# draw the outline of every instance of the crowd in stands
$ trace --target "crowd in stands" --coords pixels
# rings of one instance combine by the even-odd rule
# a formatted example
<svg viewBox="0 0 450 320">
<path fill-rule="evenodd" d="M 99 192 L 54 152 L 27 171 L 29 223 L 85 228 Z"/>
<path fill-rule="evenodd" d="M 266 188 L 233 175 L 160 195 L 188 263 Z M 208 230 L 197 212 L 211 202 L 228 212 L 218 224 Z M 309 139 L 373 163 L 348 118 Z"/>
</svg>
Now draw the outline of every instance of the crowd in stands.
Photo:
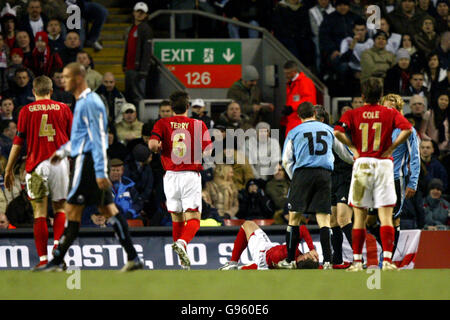
<svg viewBox="0 0 450 320">
<path fill-rule="evenodd" d="M 327 85 L 332 96 L 352 96 L 351 104 L 339 106 L 339 115 L 362 105 L 359 81 L 375 76 L 384 82 L 385 92 L 410 97 L 410 113 L 404 115 L 414 126 L 420 137 L 421 170 L 418 191 L 413 198 L 405 200 L 402 215 L 405 227 L 436 229 L 449 225 L 450 114 L 449 103 L 450 72 L 449 68 L 450 34 L 449 0 L 375 0 L 371 1 L 351 0 L 230 0 L 214 1 L 198 1 L 198 9 L 266 28 L 295 56 Z M 109 143 L 110 177 L 117 206 L 126 219 L 141 219 L 145 225 L 158 226 L 171 225 L 171 220 L 166 208 L 163 187 L 164 170 L 159 155 L 151 152 L 147 145 L 156 118 L 144 123 L 140 121 L 136 106 L 145 95 L 152 64 L 147 40 L 153 37 L 152 26 L 146 21 L 150 13 L 160 9 L 194 9 L 197 1 L 144 1 L 134 6 L 132 22 L 125 32 L 123 68 L 125 75 L 125 93 L 117 89 L 113 72 L 99 73 L 95 68 L 95 60 L 82 48 L 89 47 L 101 52 L 100 32 L 108 14 L 106 8 L 93 1 L 63 0 L 0 0 L 0 84 L 1 94 L 0 117 L 0 160 L 2 172 L 11 148 L 20 109 L 34 100 L 32 89 L 32 78 L 47 74 L 54 82 L 53 99 L 66 103 L 74 111 L 76 99 L 63 87 L 62 70 L 66 64 L 76 61 L 86 67 L 88 87 L 100 95 L 105 104 L 109 118 Z M 216 139 L 223 139 L 224 145 L 223 160 L 244 158 L 243 162 L 205 165 L 202 173 L 203 191 L 203 206 L 202 219 L 214 219 L 221 225 L 225 219 L 274 219 L 276 224 L 285 224 L 288 211 L 286 200 L 290 182 L 280 163 L 282 146 L 278 140 L 270 137 L 270 129 L 280 125 L 271 123 L 273 110 L 283 107 L 264 100 L 260 87 L 258 70 L 253 66 L 243 66 L 242 76 L 228 89 L 227 98 L 234 100 L 217 117 L 207 113 L 203 99 L 192 100 L 192 117 L 204 121 Z M 31 208 L 20 185 L 11 193 L 5 189 L 1 174 L 0 211 L 0 229 L 32 225 Z M 189 16 L 177 22 L 177 32 L 190 36 L 221 38 L 258 37 L 259 33 L 204 19 L 195 20 Z M 85 27 L 91 21 L 91 30 L 69 30 L 65 24 L 67 17 L 66 9 L 69 4 L 78 4 L 82 10 L 82 22 Z M 225 148 L 226 129 L 252 129 L 256 130 L 256 137 L 240 145 L 234 141 L 231 148 Z M 105 220 L 98 216 L 97 208 L 87 207 L 83 219 L 83 226 L 105 226 Z M 367 7 L 376 4 L 382 12 L 378 30 L 367 28 Z M 160 97 L 159 119 L 174 115 L 167 97 Z M 17 165 L 17 181 L 23 181 L 24 161 Z M 271 160 L 261 163 L 263 157 Z"/>
</svg>

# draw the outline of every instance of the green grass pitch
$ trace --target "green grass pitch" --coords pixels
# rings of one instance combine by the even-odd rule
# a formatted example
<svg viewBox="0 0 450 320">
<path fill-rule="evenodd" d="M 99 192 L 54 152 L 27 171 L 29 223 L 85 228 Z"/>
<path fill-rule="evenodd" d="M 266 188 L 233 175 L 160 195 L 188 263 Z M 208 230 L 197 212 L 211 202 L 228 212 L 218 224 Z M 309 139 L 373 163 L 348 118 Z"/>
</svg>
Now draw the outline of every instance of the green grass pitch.
<svg viewBox="0 0 450 320">
<path fill-rule="evenodd" d="M 210 270 L 147 270 L 123 274 L 116 271 L 82 271 L 78 273 L 80 289 L 68 289 L 67 283 L 72 288 L 78 284 L 74 278 L 75 273 L 35 273 L 28 271 L 0 271 L 0 299 L 134 299 L 203 300 L 258 300 L 341 299 L 450 299 L 450 269 L 437 269 L 433 270 L 407 270 L 372 273 L 366 272 L 350 273 L 340 270 L 325 271 L 321 270 L 216 271 Z"/>
</svg>

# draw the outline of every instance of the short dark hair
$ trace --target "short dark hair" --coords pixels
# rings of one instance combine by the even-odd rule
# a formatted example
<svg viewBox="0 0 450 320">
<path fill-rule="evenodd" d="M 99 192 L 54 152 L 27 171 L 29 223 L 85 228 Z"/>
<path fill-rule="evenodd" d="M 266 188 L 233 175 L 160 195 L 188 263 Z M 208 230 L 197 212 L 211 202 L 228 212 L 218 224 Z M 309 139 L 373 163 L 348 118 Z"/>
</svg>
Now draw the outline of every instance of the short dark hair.
<svg viewBox="0 0 450 320">
<path fill-rule="evenodd" d="M 310 118 L 314 116 L 314 105 L 310 102 L 307 101 L 302 103 L 298 106 L 297 112 L 300 118 L 303 119 Z"/>
<path fill-rule="evenodd" d="M 3 105 L 3 102 L 9 100 L 13 102 L 14 105 L 14 98 L 12 97 L 5 97 L 3 98 L 2 98 L 0 102 L 0 106 Z"/>
<path fill-rule="evenodd" d="M 28 71 L 25 67 L 20 67 L 18 68 L 17 68 L 14 74 L 15 76 L 19 73 L 21 73 L 26 72 L 29 76 Z"/>
<path fill-rule="evenodd" d="M 189 106 L 189 98 L 188 93 L 181 91 L 174 91 L 170 96 L 170 103 L 175 114 L 181 114 L 185 113 Z"/>
<path fill-rule="evenodd" d="M 168 100 L 164 100 L 160 102 L 158 106 L 159 108 L 159 109 L 163 106 L 172 106 L 170 101 Z"/>
<path fill-rule="evenodd" d="M 324 122 L 322 123 L 329 124 L 330 122 L 330 117 L 328 113 L 322 105 L 315 105 L 314 108 L 315 115 L 318 120 Z"/>
<path fill-rule="evenodd" d="M 11 122 L 16 123 L 15 121 L 11 120 L 1 120 L 0 123 L 0 133 L 3 133 L 5 129 L 9 128 L 9 125 Z"/>
<path fill-rule="evenodd" d="M 362 25 L 366 26 L 366 22 L 362 17 L 358 17 L 354 22 L 353 24 L 353 28 L 358 25 L 358 26 Z"/>
<path fill-rule="evenodd" d="M 296 62 L 292 60 L 287 60 L 289 61 L 286 61 L 283 67 L 285 69 L 298 69 L 298 66 Z"/>
<path fill-rule="evenodd" d="M 319 262 L 311 259 L 307 259 L 305 260 L 299 261 L 295 264 L 297 264 L 297 269 L 318 269 L 319 267 Z"/>
<path fill-rule="evenodd" d="M 372 77 L 362 82 L 361 86 L 361 90 L 364 97 L 365 102 L 366 102 L 370 104 L 377 104 L 383 95 L 383 85 L 382 81 L 378 78 L 374 78 Z"/>
</svg>

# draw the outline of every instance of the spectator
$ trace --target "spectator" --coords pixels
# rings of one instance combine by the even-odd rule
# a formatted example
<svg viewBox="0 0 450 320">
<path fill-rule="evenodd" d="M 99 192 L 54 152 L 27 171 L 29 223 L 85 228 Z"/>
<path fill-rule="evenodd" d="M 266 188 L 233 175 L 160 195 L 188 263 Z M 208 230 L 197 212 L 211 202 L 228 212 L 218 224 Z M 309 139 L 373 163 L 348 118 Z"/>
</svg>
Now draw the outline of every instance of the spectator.
<svg viewBox="0 0 450 320">
<path fill-rule="evenodd" d="M 422 167 L 425 171 L 424 183 L 429 183 L 432 179 L 436 178 L 440 179 L 443 183 L 444 191 L 447 190 L 448 182 L 448 176 L 446 170 L 443 166 L 435 156 L 433 156 L 434 152 L 434 148 L 433 144 L 431 140 L 422 140 L 420 144 L 420 152 Z"/>
<path fill-rule="evenodd" d="M 117 117 L 120 115 L 121 106 L 126 102 L 124 95 L 117 89 L 116 85 L 116 81 L 113 72 L 106 72 L 103 76 L 102 83 L 95 92 L 100 95 L 100 96 L 107 107 L 109 117 L 109 121 L 115 122 Z"/>
<path fill-rule="evenodd" d="M 431 16 L 435 16 L 436 14 L 436 10 L 434 6 L 435 5 L 431 3 L 431 0 L 418 0 L 416 6 L 416 8 L 421 10 Z M 437 0 L 434 0 L 433 3 L 436 1 Z"/>
<path fill-rule="evenodd" d="M 112 190 L 114 197 L 114 202 L 122 215 L 127 219 L 134 219 L 138 218 L 142 207 L 138 205 L 135 201 L 137 194 L 135 188 L 134 189 L 135 184 L 132 180 L 124 176 L 124 163 L 119 159 L 112 159 L 110 163 L 110 171 L 109 175 L 112 185 Z"/>
<path fill-rule="evenodd" d="M 386 94 L 391 93 L 398 94 L 402 96 L 407 94 L 407 89 L 409 85 L 411 76 L 411 72 L 410 65 L 411 58 L 409 52 L 405 49 L 402 48 L 397 51 L 396 58 L 397 63 L 391 68 L 387 71 L 385 80 L 384 81 L 384 93 Z"/>
<path fill-rule="evenodd" d="M 129 151 L 128 150 L 126 146 L 118 140 L 115 127 L 113 124 L 109 124 L 111 125 L 108 125 L 108 144 L 109 146 L 107 150 L 108 159 L 119 159 L 125 162 L 128 156 Z"/>
<path fill-rule="evenodd" d="M 269 103 L 263 103 L 260 89 L 257 85 L 257 81 L 259 80 L 259 74 L 256 68 L 252 65 L 248 65 L 243 68 L 242 74 L 242 78 L 234 83 L 229 89 L 227 93 L 227 98 L 231 99 L 238 103 L 241 107 L 242 112 L 250 118 L 254 124 L 261 118 L 265 119 L 269 118 L 271 113 L 274 109 L 273 105 Z"/>
<path fill-rule="evenodd" d="M 209 129 L 212 127 L 213 123 L 212 119 L 208 116 L 206 111 L 205 108 L 205 103 L 203 99 L 196 99 L 191 102 L 191 104 L 192 118 L 196 119 L 201 120 L 205 123 L 206 127 Z M 161 110 L 160 108 L 160 112 L 161 114 Z"/>
<path fill-rule="evenodd" d="M 29 34 L 25 31 L 18 31 L 16 34 L 16 41 L 17 47 L 22 49 L 23 55 L 23 64 L 26 65 L 29 60 L 31 60 L 32 55 L 32 51 Z"/>
<path fill-rule="evenodd" d="M 424 77 L 424 86 L 427 88 L 429 101 L 433 103 L 437 100 L 437 96 L 439 87 L 439 83 L 447 78 L 447 70 L 440 68 L 439 57 L 436 52 L 431 52 L 427 57 L 427 64 L 425 68 Z"/>
<path fill-rule="evenodd" d="M 304 73 L 299 71 L 298 65 L 293 61 L 288 61 L 284 64 L 283 69 L 286 80 L 286 106 L 282 112 L 284 116 L 279 124 L 286 127 L 285 134 L 287 135 L 290 130 L 302 122 L 301 121 L 297 114 L 297 109 L 300 104 L 306 101 L 316 104 L 316 89 L 311 79 L 307 77 Z M 342 9 L 343 5 L 339 7 Z"/>
<path fill-rule="evenodd" d="M 447 230 L 449 227 L 449 223 L 450 203 L 441 197 L 444 190 L 442 181 L 439 179 L 433 179 L 429 185 L 429 192 L 428 196 L 424 199 L 425 223 L 425 230 Z"/>
<path fill-rule="evenodd" d="M 239 193 L 239 210 L 236 216 L 241 219 L 251 220 L 254 219 L 271 219 L 273 216 L 273 205 L 270 199 L 258 185 L 255 179 L 251 179 L 246 183 L 246 188 Z"/>
<path fill-rule="evenodd" d="M 69 107 L 73 113 L 75 105 L 75 98 L 71 92 L 65 91 L 65 87 L 63 82 L 62 69 L 59 69 L 54 72 L 52 76 L 53 86 L 53 92 L 51 98 L 52 99 L 56 101 L 62 102 L 69 106 Z"/>
<path fill-rule="evenodd" d="M 0 156 L 0 216 L 0 220 L 8 218 L 6 217 L 2 217 L 1 215 L 5 213 L 8 205 L 15 198 L 20 195 L 22 189 L 21 186 L 21 179 L 17 175 L 18 172 L 15 173 L 16 176 L 13 184 L 11 190 L 7 190 L 4 185 L 4 169 L 7 163 L 7 158 Z M 16 170 L 17 168 L 20 166 L 16 166 Z"/>
<path fill-rule="evenodd" d="M 90 217 L 92 221 L 93 224 L 98 227 L 103 228 L 107 227 L 106 222 L 106 217 L 98 213 L 92 213 Z"/>
<path fill-rule="evenodd" d="M 427 97 L 428 95 L 428 91 L 426 87 L 424 85 L 424 74 L 420 71 L 413 71 L 411 74 L 410 80 L 410 84 L 408 87 L 406 94 L 408 96 L 418 95 L 423 97 Z"/>
<path fill-rule="evenodd" d="M 245 154 L 248 155 L 250 165 L 252 166 L 253 172 L 256 179 L 262 179 L 267 181 L 270 176 L 275 174 L 278 163 L 281 161 L 281 148 L 278 139 L 272 138 L 269 123 L 261 122 L 256 125 L 256 136 L 251 136 L 246 142 L 246 150 Z"/>
<path fill-rule="evenodd" d="M 241 108 L 238 103 L 233 101 L 234 102 L 229 103 L 225 112 L 221 113 L 217 122 L 217 125 L 221 125 L 228 129 L 235 129 L 233 130 L 241 129 L 246 130 L 252 127 L 250 118 L 245 114 L 241 113 Z"/>
<path fill-rule="evenodd" d="M 7 3 L 7 7 L 3 8 L 1 15 L 0 22 L 1 20 L 1 29 L 5 38 L 5 40 L 11 51 L 14 47 L 16 42 L 16 35 L 17 31 L 16 28 L 18 25 L 16 15 L 16 11 L 15 9 L 10 7 L 9 3 Z"/>
<path fill-rule="evenodd" d="M 10 224 L 8 219 L 5 213 L 4 212 L 0 212 L 0 229 L 17 229 L 12 225 Z"/>
<path fill-rule="evenodd" d="M 424 97 L 419 95 L 413 95 L 410 100 L 409 106 L 410 104 L 411 113 L 405 115 L 405 117 L 412 119 L 414 123 L 412 123 L 412 124 L 417 132 L 420 133 L 425 112 L 426 108 L 426 103 Z"/>
<path fill-rule="evenodd" d="M 439 56 L 440 66 L 442 68 L 449 70 L 450 68 L 450 31 L 447 31 L 442 34 L 441 35 L 440 39 L 440 43 L 437 48 L 437 52 Z"/>
<path fill-rule="evenodd" d="M 309 9 L 309 15 L 310 27 L 312 32 L 313 38 L 312 38 L 315 45 L 315 50 L 316 68 L 319 73 L 322 73 L 320 62 L 321 58 L 320 50 L 319 45 L 319 28 L 322 23 L 325 16 L 330 14 L 335 11 L 335 9 L 330 2 L 330 0 L 318 0 L 316 5 Z"/>
<path fill-rule="evenodd" d="M 0 92 L 4 92 L 8 89 L 8 85 L 7 72 L 9 56 L 9 47 L 5 44 L 2 33 L 1 35 L 0 33 Z"/>
<path fill-rule="evenodd" d="M 449 87 L 450 89 L 450 69 L 447 69 L 447 77 L 443 80 L 438 83 L 438 92 L 441 92 L 447 90 Z"/>
<path fill-rule="evenodd" d="M 23 68 L 18 68 L 15 73 L 15 84 L 9 90 L 7 96 L 14 97 L 15 101 L 15 107 L 19 108 L 32 102 L 36 100 L 32 92 L 32 82 L 30 81 L 30 77 L 27 69 Z"/>
<path fill-rule="evenodd" d="M 68 10 L 68 5 L 65 1 L 53 0 L 44 0 L 43 3 L 43 11 L 47 16 L 49 21 L 47 25 L 48 26 L 49 25 L 51 20 L 57 20 L 61 22 L 63 21 L 67 21 L 68 17 L 69 17 Z"/>
<path fill-rule="evenodd" d="M 81 10 L 82 23 L 81 34 L 81 44 L 87 47 L 92 47 L 95 51 L 99 51 L 103 49 L 103 47 L 99 41 L 99 39 L 103 26 L 106 21 L 108 14 L 107 9 L 101 4 L 93 1 L 85 0 L 65 0 L 79 6 Z M 92 26 L 89 28 L 90 24 Z"/>
<path fill-rule="evenodd" d="M 224 163 L 232 163 L 233 171 L 233 182 L 236 190 L 239 191 L 245 188 L 246 184 L 250 179 L 254 179 L 254 176 L 252 168 L 249 163 L 248 157 L 244 153 L 244 152 L 235 145 L 233 149 L 225 147 L 223 157 Z"/>
<path fill-rule="evenodd" d="M 289 189 L 290 183 L 282 166 L 278 164 L 276 172 L 271 180 L 267 182 L 265 190 L 267 194 L 271 199 L 274 205 L 274 215 L 275 223 L 280 224 L 286 224 L 286 218 L 284 218 L 284 210 L 286 206 L 287 202 L 287 197 Z"/>
<path fill-rule="evenodd" d="M 8 120 L 15 120 L 13 116 L 14 107 L 14 103 L 12 98 L 5 98 L 1 100 L 1 104 L 0 108 L 1 112 L 1 121 Z"/>
<path fill-rule="evenodd" d="M 444 92 L 439 95 L 437 102 L 437 108 L 432 108 L 424 114 L 420 132 L 422 139 L 426 139 L 434 141 L 438 146 L 441 155 L 444 156 L 448 155 L 450 152 L 450 127 L 449 96 L 448 92 Z"/>
<path fill-rule="evenodd" d="M 356 109 L 364 105 L 364 100 L 361 95 L 356 95 L 352 97 L 351 106 L 352 109 Z"/>
<path fill-rule="evenodd" d="M 93 62 L 91 58 L 88 53 L 82 50 L 77 53 L 77 59 L 76 61 L 84 66 L 86 70 L 86 79 L 88 86 L 92 91 L 96 91 L 100 85 L 101 85 L 103 80 L 103 76 L 97 71 L 93 69 L 92 64 L 93 66 Z"/>
<path fill-rule="evenodd" d="M 145 97 L 146 79 L 151 67 L 151 59 L 148 58 L 151 56 L 151 46 L 149 42 L 153 37 L 153 32 L 150 26 L 147 22 L 148 14 L 148 5 L 142 2 L 138 2 L 134 7 L 133 14 L 133 25 L 128 28 L 126 32 L 125 49 L 122 66 L 125 74 L 125 96 L 128 101 L 138 104 L 139 100 Z"/>
<path fill-rule="evenodd" d="M 397 9 L 396 9 L 388 15 L 388 19 L 389 19 L 391 23 L 392 31 L 399 34 L 409 34 L 413 36 L 420 31 L 421 23 L 423 18 L 425 14 L 422 10 L 416 9 L 414 0 L 401 0 L 401 2 Z"/>
<path fill-rule="evenodd" d="M 137 119 L 137 115 L 136 108 L 133 104 L 129 103 L 124 103 L 121 108 L 121 112 L 123 119 L 115 125 L 117 131 L 117 135 L 120 142 L 127 144 L 130 140 L 141 138 L 142 132 L 143 123 Z"/>
<path fill-rule="evenodd" d="M 233 170 L 232 166 L 224 164 L 217 164 L 214 170 L 214 180 L 207 182 L 205 188 L 202 193 L 205 201 L 207 203 L 218 210 L 220 216 L 229 219 L 235 217 L 239 209 L 238 192 L 233 183 Z"/>
<path fill-rule="evenodd" d="M 284 1 L 280 1 L 275 7 L 272 17 L 272 24 L 274 35 L 288 50 L 308 68 L 314 67 L 314 44 L 312 41 L 312 33 L 307 8 L 301 4 L 300 0 L 286 0 Z"/>
<path fill-rule="evenodd" d="M 229 0 L 226 4 L 224 8 L 225 15 L 233 20 L 250 24 L 254 26 L 270 29 L 271 14 L 273 11 L 270 1 L 264 0 L 254 1 L 256 0 Z M 229 38 L 240 38 L 240 27 L 233 24 L 228 24 Z M 258 31 L 250 29 L 248 29 L 248 38 L 258 38 Z"/>
<path fill-rule="evenodd" d="M 338 70 L 338 82 L 343 84 L 342 87 L 342 95 L 351 95 L 353 90 L 358 90 L 359 84 L 359 80 L 361 76 L 361 66 L 360 61 L 362 52 L 371 48 L 374 42 L 367 34 L 366 21 L 361 18 L 356 20 L 355 20 L 353 28 L 353 37 L 347 37 L 342 40 L 340 47 L 340 54 Z"/>
<path fill-rule="evenodd" d="M 42 4 L 41 0 L 29 0 L 27 7 L 27 15 L 23 17 L 19 24 L 20 25 L 19 29 L 26 31 L 30 37 L 30 41 L 33 45 L 35 42 L 34 38 L 37 32 L 44 31 L 47 29 L 48 19 L 46 15 L 42 13 Z"/>
<path fill-rule="evenodd" d="M 8 159 L 11 148 L 12 148 L 13 140 L 16 134 L 17 130 L 17 126 L 15 122 L 11 120 L 5 120 L 0 122 L 0 151 L 1 155 L 7 159 Z"/>
<path fill-rule="evenodd" d="M 77 54 L 81 51 L 81 45 L 80 38 L 79 34 L 75 31 L 69 31 L 66 36 L 65 40 L 64 41 L 64 47 L 58 51 L 59 54 L 63 62 L 63 65 L 66 65 L 72 62 L 75 62 L 77 58 Z"/>
<path fill-rule="evenodd" d="M 436 14 L 434 15 L 436 19 L 436 32 L 440 34 L 444 33 L 444 32 L 448 31 L 449 27 L 448 28 L 449 14 L 449 1 L 447 0 L 437 0 L 436 3 Z"/>
<path fill-rule="evenodd" d="M 404 49 L 407 50 L 410 56 L 411 60 L 410 64 L 412 67 L 413 65 L 415 70 L 420 70 L 423 68 L 424 64 L 424 58 L 422 54 L 417 50 L 413 43 L 412 37 L 408 34 L 403 34 L 405 35 L 402 35 L 401 45 L 400 49 Z"/>
<path fill-rule="evenodd" d="M 33 50 L 32 57 L 26 66 L 30 68 L 33 72 L 35 76 L 45 75 L 50 77 L 57 70 L 63 67 L 62 61 L 58 53 L 52 52 L 48 44 L 48 36 L 46 32 L 40 31 L 36 33 L 35 38 L 36 42 Z"/>
<path fill-rule="evenodd" d="M 137 202 L 142 209 L 140 215 L 144 217 L 150 218 L 151 208 L 151 199 L 153 188 L 153 175 L 150 163 L 152 160 L 152 154 L 148 146 L 141 144 L 137 144 L 132 151 L 133 161 L 128 162 L 125 169 L 125 175 L 135 182 L 135 186 L 134 187 L 137 193 L 134 201 Z"/>
<path fill-rule="evenodd" d="M 401 230 L 416 229 L 422 229 L 424 225 L 424 220 L 425 214 L 423 206 L 424 198 L 423 200 L 422 192 L 418 190 L 415 195 L 411 198 L 405 198 L 404 200 L 401 214 L 400 227 Z"/>
<path fill-rule="evenodd" d="M 46 31 L 47 31 L 48 35 L 48 44 L 52 51 L 54 52 L 58 52 L 64 48 L 65 47 L 64 40 L 65 40 L 62 34 L 62 31 L 61 24 L 60 20 L 59 20 L 55 18 L 49 20 Z"/>
<path fill-rule="evenodd" d="M 158 113 L 158 119 L 166 118 L 171 117 L 174 115 L 170 100 L 164 100 L 162 101 L 161 101 L 158 107 L 159 108 Z"/>
<path fill-rule="evenodd" d="M 426 16 L 422 18 L 421 26 L 421 30 L 414 35 L 414 41 L 417 48 L 424 56 L 428 56 L 432 52 L 438 47 L 440 40 L 439 36 L 435 30 L 435 23 L 434 19 L 430 16 Z"/>
<path fill-rule="evenodd" d="M 319 44 L 322 60 L 326 66 L 332 66 L 334 70 L 337 70 L 340 53 L 340 45 L 343 39 L 352 36 L 351 32 L 355 22 L 359 17 L 350 11 L 349 0 L 335 0 L 335 6 L 336 10 L 330 14 L 325 16 L 323 21 L 319 29 Z M 322 70 L 326 70 L 323 67 Z"/>
<path fill-rule="evenodd" d="M 367 50 L 362 53 L 361 58 L 361 81 L 363 82 L 371 77 L 374 77 L 384 79 L 386 75 L 387 70 L 394 66 L 395 62 L 395 58 L 394 54 L 386 50 L 387 38 L 386 33 L 382 31 L 378 31 L 374 38 L 374 44 L 372 48 Z"/>
<path fill-rule="evenodd" d="M 10 53 L 11 60 L 11 64 L 9 66 L 6 71 L 6 75 L 8 83 L 8 87 L 9 87 L 14 83 L 15 71 L 19 68 L 24 68 L 23 63 L 22 65 L 23 59 L 23 52 L 21 48 L 13 48 Z"/>
</svg>

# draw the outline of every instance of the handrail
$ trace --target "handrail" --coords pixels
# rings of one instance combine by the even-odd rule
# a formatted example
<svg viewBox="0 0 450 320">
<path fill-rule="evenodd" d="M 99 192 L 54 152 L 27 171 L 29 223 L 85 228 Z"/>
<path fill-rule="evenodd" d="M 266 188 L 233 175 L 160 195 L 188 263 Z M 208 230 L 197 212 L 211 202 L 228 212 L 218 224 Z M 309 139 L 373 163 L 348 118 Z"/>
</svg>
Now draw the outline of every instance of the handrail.
<svg viewBox="0 0 450 320">
<path fill-rule="evenodd" d="M 266 29 L 261 27 L 257 27 L 253 25 L 239 21 L 237 21 L 214 14 L 198 10 L 188 9 L 190 10 L 158 10 L 148 16 L 149 21 L 161 15 L 171 15 L 170 30 L 171 38 L 175 38 L 175 15 L 186 15 L 184 14 L 196 15 L 229 23 L 242 27 L 255 30 L 262 33 L 264 37 L 271 41 L 280 52 L 284 56 L 288 56 L 290 60 L 294 60 L 298 65 L 300 70 L 306 74 L 314 83 L 318 89 L 323 92 L 324 96 L 328 96 L 328 89 L 322 81 L 307 68 L 288 50 Z"/>
</svg>

